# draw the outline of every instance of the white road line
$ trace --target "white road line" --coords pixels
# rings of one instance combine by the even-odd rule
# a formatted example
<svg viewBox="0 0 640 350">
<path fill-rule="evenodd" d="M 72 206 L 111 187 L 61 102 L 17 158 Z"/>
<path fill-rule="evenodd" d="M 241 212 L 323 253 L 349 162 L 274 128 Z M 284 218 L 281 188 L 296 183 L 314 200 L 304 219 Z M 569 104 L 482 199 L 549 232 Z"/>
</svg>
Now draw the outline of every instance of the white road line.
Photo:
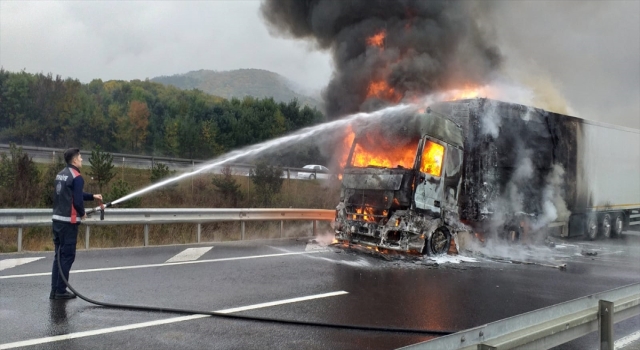
<svg viewBox="0 0 640 350">
<path fill-rule="evenodd" d="M 34 339 L 9 343 L 0 344 L 0 350 L 35 345 L 60 341 L 116 332 L 142 328 L 179 322 L 209 317 L 209 315 L 196 314 L 194 315 L 177 317 L 159 320 L 101 329 L 72 333 L 68 334 Z M 289 299 L 239 307 L 215 311 L 221 313 L 231 313 L 262 308 L 310 300 L 323 298 L 348 294 L 345 290 L 327 293 Z"/>
<path fill-rule="evenodd" d="M 213 248 L 214 247 L 202 247 L 200 248 L 188 248 L 174 256 L 166 261 L 166 263 L 179 262 L 188 261 L 192 261 L 196 260 Z"/>
<path fill-rule="evenodd" d="M 228 309 L 217 311 L 223 313 L 231 313 L 238 312 L 255 309 L 268 307 L 297 302 L 322 298 L 341 295 L 348 294 L 348 292 L 344 291 L 338 291 L 334 292 L 308 296 L 289 299 L 258 304 L 248 306 Z"/>
<path fill-rule="evenodd" d="M 35 257 L 31 258 L 26 258 L 8 259 L 0 260 L 0 271 L 3 270 L 15 267 L 16 266 L 28 263 L 39 260 L 45 258 L 43 257 Z"/>
<path fill-rule="evenodd" d="M 285 256 L 321 253 L 318 251 L 311 251 L 309 252 L 296 252 L 272 254 L 240 257 L 225 258 L 191 261 L 172 263 L 151 264 L 115 267 L 80 270 L 73 270 L 69 273 L 73 274 L 78 273 L 96 272 L 107 271 L 123 270 L 156 267 L 163 267 L 176 265 L 195 264 L 213 262 L 233 261 L 238 260 L 244 260 L 265 258 Z M 5 279 L 29 277 L 43 276 L 47 276 L 51 275 L 50 271 L 45 273 L 38 273 L 18 275 L 12 275 L 0 276 L 0 279 Z"/>
<path fill-rule="evenodd" d="M 640 339 L 640 331 L 631 334 L 625 337 L 621 338 L 614 342 L 614 348 L 617 349 L 622 349 L 627 346 Z"/>
</svg>

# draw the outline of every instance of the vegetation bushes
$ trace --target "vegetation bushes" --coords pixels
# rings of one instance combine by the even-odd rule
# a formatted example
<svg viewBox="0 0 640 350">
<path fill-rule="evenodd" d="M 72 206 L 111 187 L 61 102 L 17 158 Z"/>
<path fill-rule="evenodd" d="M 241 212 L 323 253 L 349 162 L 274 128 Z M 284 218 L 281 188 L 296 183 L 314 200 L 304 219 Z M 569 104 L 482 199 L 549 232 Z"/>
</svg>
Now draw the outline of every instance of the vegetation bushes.
<svg viewBox="0 0 640 350">
<path fill-rule="evenodd" d="M 41 206 L 43 198 L 41 191 L 44 186 L 40 182 L 40 174 L 35 164 L 21 148 L 11 145 L 9 154 L 3 153 L 0 154 L 0 202 L 2 207 L 24 208 L 31 206 Z M 53 177 L 51 181 L 53 184 Z"/>
<path fill-rule="evenodd" d="M 255 191 L 257 202 L 260 206 L 269 207 L 274 200 L 275 196 L 279 194 L 282 187 L 283 180 L 281 176 L 283 172 L 282 168 L 277 166 L 271 166 L 263 161 L 259 161 L 255 167 L 250 171 L 250 175 L 251 180 L 255 186 Z"/>
<path fill-rule="evenodd" d="M 126 201 L 116 206 L 122 208 L 138 207 L 159 208 L 165 207 L 178 208 L 202 207 L 215 208 L 241 207 L 248 208 L 260 207 L 305 208 L 334 209 L 339 197 L 339 182 L 298 180 L 281 177 L 282 169 L 259 162 L 249 177 L 234 175 L 229 167 L 224 168 L 220 174 L 199 174 Z M 65 166 L 59 157 L 48 165 L 36 164 L 19 148 L 12 145 L 10 154 L 0 154 L 0 208 L 52 207 L 53 178 Z M 153 169 L 140 169 L 122 168 L 122 176 L 116 171 L 115 177 L 103 184 L 105 202 L 116 200 L 132 192 L 173 175 L 167 166 L 161 163 L 155 163 Z M 126 226 L 91 227 L 91 247 L 101 247 L 141 245 L 142 226 L 138 225 Z M 152 244 L 165 244 L 193 242 L 195 236 L 194 225 L 151 225 Z M 239 222 L 203 224 L 203 240 L 230 240 L 239 238 Z M 25 228 L 23 246 L 25 250 L 42 250 L 51 249 L 50 227 Z M 279 224 L 257 222 L 247 224 L 248 239 L 258 234 L 262 237 L 277 237 Z M 0 252 L 16 251 L 16 228 L 0 228 Z M 98 178 L 85 176 L 86 192 L 98 192 Z M 112 157 L 93 151 L 92 156 L 97 154 L 104 163 L 89 160 L 90 164 L 100 164 L 104 169 L 114 169 L 108 166 Z M 27 196 L 14 196 L 12 188 L 22 188 L 27 192 Z M 95 174 L 97 170 L 87 166 L 82 173 Z M 83 235 L 79 235 L 79 247 L 84 246 Z M 94 206 L 94 202 L 87 202 L 87 207 Z M 284 236 L 296 234 L 288 231 Z M 20 176 L 11 174 L 25 174 Z"/>
</svg>

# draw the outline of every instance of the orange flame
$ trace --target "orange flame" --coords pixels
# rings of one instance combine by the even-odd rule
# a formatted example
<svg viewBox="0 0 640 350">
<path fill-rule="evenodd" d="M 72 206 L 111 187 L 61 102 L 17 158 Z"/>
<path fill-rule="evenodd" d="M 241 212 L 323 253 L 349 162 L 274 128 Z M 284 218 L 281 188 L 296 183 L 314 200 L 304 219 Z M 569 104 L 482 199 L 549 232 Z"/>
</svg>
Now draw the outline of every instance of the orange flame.
<svg viewBox="0 0 640 350">
<path fill-rule="evenodd" d="M 390 144 L 390 140 L 385 140 L 383 136 L 370 131 L 359 140 L 355 147 L 351 161 L 348 166 L 365 168 L 369 166 L 391 168 L 400 166 L 406 168 L 412 168 L 414 164 L 416 152 L 419 140 L 415 139 L 403 144 Z M 341 148 L 343 152 L 339 163 L 341 168 L 345 168 L 347 165 L 348 156 L 355 138 L 355 134 L 351 126 L 349 126 Z"/>
<path fill-rule="evenodd" d="M 445 101 L 452 101 L 466 99 L 470 99 L 482 97 L 489 98 L 494 98 L 496 94 L 494 90 L 487 86 L 477 86 L 465 85 L 463 88 L 450 90 L 445 93 Z"/>
<path fill-rule="evenodd" d="M 379 48 L 383 48 L 385 37 L 386 39 L 386 32 L 383 30 L 379 32 L 366 39 L 367 45 L 372 46 L 378 47 Z"/>
<path fill-rule="evenodd" d="M 342 150 L 342 155 L 339 164 L 342 169 L 345 167 L 350 150 L 352 145 L 355 138 L 355 134 L 351 126 L 347 126 L 347 136 L 344 138 L 343 143 L 341 148 Z M 342 180 L 342 178 L 339 179 Z"/>
<path fill-rule="evenodd" d="M 355 214 L 351 215 L 353 221 L 354 220 L 358 220 L 368 222 L 376 222 L 376 220 L 374 208 L 367 205 L 363 206 L 365 207 L 355 208 Z M 381 215 L 386 217 L 388 214 L 388 210 L 383 210 L 381 214 Z"/>
<path fill-rule="evenodd" d="M 364 149 L 360 144 L 356 145 L 352 159 L 351 165 L 355 167 L 361 167 L 374 166 L 388 168 L 393 168 L 399 166 L 406 168 L 410 168 L 413 167 L 416 151 L 417 143 L 412 145 L 410 144 L 404 147 L 389 153 L 378 153 L 375 151 L 371 151 Z"/>
<path fill-rule="evenodd" d="M 389 86 L 387 82 L 383 80 L 379 80 L 370 82 L 367 89 L 367 98 L 374 97 L 396 103 L 400 101 L 402 97 L 399 93 Z"/>
<path fill-rule="evenodd" d="M 417 139 L 402 145 L 389 145 L 387 141 L 382 138 L 371 135 L 366 135 L 357 143 L 353 153 L 350 165 L 354 167 L 363 167 L 372 166 L 388 168 L 392 168 L 400 166 L 406 168 L 412 168 L 414 163 L 418 141 Z"/>
<path fill-rule="evenodd" d="M 442 162 L 444 154 L 444 146 L 438 144 L 431 141 L 427 141 L 424 148 L 421 163 L 420 171 L 427 173 L 434 176 L 440 176 L 442 168 Z"/>
</svg>

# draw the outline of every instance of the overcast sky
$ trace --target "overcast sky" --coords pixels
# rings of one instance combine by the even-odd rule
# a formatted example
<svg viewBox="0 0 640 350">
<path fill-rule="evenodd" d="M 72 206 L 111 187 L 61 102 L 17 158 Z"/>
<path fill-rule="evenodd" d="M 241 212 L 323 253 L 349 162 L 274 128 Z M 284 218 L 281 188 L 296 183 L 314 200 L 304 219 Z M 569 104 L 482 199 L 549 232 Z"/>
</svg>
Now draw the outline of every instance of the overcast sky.
<svg viewBox="0 0 640 350">
<path fill-rule="evenodd" d="M 271 36 L 259 14 L 260 1 L 104 1 L 14 1 L 0 0 L 0 66 L 10 71 L 53 73 L 87 82 L 95 78 L 129 80 L 176 74 L 200 69 L 225 70 L 244 68 L 259 68 L 277 72 L 309 89 L 320 90 L 328 83 L 332 70 L 329 53 L 315 51 L 310 43 Z M 507 68 L 524 76 L 542 78 L 565 99 L 575 114 L 585 118 L 640 128 L 640 0 L 604 1 L 521 1 L 500 2 L 492 21 L 500 49 L 506 56 Z"/>
</svg>

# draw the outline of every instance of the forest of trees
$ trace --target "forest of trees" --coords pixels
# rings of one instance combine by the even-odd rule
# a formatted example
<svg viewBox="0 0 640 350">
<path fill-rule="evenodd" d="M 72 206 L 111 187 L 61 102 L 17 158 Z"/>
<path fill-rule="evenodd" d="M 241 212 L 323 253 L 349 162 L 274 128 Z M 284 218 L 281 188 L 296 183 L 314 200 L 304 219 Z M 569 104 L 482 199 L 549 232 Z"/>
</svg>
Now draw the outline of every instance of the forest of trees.
<svg viewBox="0 0 640 350">
<path fill-rule="evenodd" d="M 228 100 L 196 90 L 183 91 L 176 88 L 148 81 L 108 81 L 94 80 L 87 84 L 83 84 L 77 80 L 23 72 L 13 73 L 0 68 L 0 143 L 13 142 L 20 145 L 63 148 L 74 146 L 84 149 L 92 149 L 97 145 L 107 152 L 116 152 L 203 159 L 208 159 L 227 151 L 273 138 L 297 129 L 322 122 L 325 118 L 319 110 L 301 106 L 296 99 L 288 103 L 276 102 L 272 98 L 262 99 L 246 98 L 242 100 L 234 99 Z M 301 166 L 304 164 L 286 164 L 290 166 Z"/>
</svg>

